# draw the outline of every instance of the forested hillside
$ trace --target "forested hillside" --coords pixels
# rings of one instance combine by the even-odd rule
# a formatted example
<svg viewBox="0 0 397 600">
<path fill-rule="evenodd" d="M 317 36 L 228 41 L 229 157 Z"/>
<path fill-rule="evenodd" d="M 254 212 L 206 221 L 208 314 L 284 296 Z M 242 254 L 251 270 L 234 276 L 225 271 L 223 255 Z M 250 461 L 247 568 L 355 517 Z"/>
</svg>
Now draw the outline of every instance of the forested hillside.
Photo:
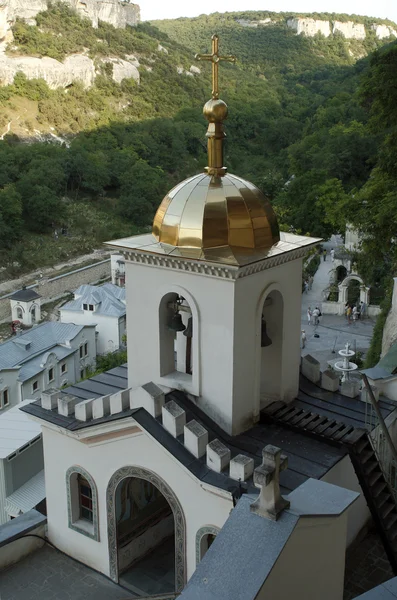
<svg viewBox="0 0 397 600">
<path fill-rule="evenodd" d="M 370 284 L 393 272 L 395 258 L 386 242 L 396 238 L 394 230 L 396 163 L 393 153 L 397 85 L 383 85 L 390 75 L 395 82 L 397 45 L 392 43 L 370 57 L 355 62 L 354 53 L 370 52 L 381 43 L 370 35 L 365 41 L 345 40 L 341 36 L 304 38 L 279 25 L 259 29 L 241 28 L 229 14 L 160 23 L 119 30 L 103 23 L 96 30 L 64 6 L 54 6 L 37 17 L 38 28 L 18 22 L 14 29 L 14 42 L 7 52 L 61 58 L 71 53 L 84 52 L 96 61 L 108 56 L 124 58 L 133 54 L 139 61 L 140 84 L 131 79 L 114 82 L 111 64 L 99 65 L 95 84 L 86 90 L 78 83 L 51 91 L 43 80 L 28 80 L 20 73 L 12 85 L 0 88 L 0 125 L 5 133 L 11 119 L 19 125 L 0 141 L 0 260 L 10 273 L 53 262 L 88 250 L 105 239 L 127 235 L 148 227 L 165 191 L 181 179 L 200 171 L 206 163 L 205 122 L 200 111 L 211 90 L 210 65 L 194 62 L 193 53 L 210 49 L 210 34 L 217 30 L 221 37 L 221 52 L 237 54 L 238 65 L 222 65 L 221 80 L 222 97 L 228 102 L 226 161 L 229 170 L 255 182 L 270 196 L 284 227 L 323 237 L 336 230 L 342 231 L 347 218 L 370 236 L 363 268 Z M 45 134 L 61 137 L 66 143 L 61 145 L 36 141 Z M 190 70 L 193 63 L 201 68 L 201 74 Z M 57 238 L 53 232 L 63 230 L 68 234 Z M 382 244 L 374 243 L 374 236 L 382 235 Z"/>
</svg>

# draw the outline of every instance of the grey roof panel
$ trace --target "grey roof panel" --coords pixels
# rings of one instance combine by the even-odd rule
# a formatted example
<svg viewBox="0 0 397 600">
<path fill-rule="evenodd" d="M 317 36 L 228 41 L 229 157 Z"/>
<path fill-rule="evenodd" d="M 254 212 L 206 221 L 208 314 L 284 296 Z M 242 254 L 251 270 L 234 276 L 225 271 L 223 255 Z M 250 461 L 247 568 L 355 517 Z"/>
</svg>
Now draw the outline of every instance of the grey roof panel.
<svg viewBox="0 0 397 600">
<path fill-rule="evenodd" d="M 102 286 L 86 285 L 80 286 L 74 293 L 75 299 L 62 306 L 61 311 L 69 311 L 83 313 L 83 304 L 91 305 L 95 305 L 95 311 L 90 314 L 95 315 L 100 315 L 119 318 L 126 314 L 125 295 L 125 288 L 121 288 L 113 284 L 108 283 Z"/>
<path fill-rule="evenodd" d="M 250 505 L 256 498 L 245 494 L 238 503 L 190 579 L 185 589 L 180 596 L 180 600 L 228 600 L 240 598 L 247 600 L 254 600 L 282 551 L 300 518 L 284 510 L 277 522 L 254 514 L 250 510 Z M 241 568 L 245 565 L 249 565 L 249 574 Z"/>
<path fill-rule="evenodd" d="M 45 322 L 9 339 L 0 345 L 0 370 L 13 367 L 24 364 L 28 360 L 57 346 L 64 343 L 68 340 L 74 339 L 79 332 L 88 325 L 75 325 L 71 323 L 51 322 Z"/>
<path fill-rule="evenodd" d="M 376 587 L 361 595 L 356 597 L 356 600 L 397 600 L 397 576 L 388 581 Z"/>
<path fill-rule="evenodd" d="M 30 289 L 25 288 L 16 292 L 10 296 L 9 297 L 10 300 L 16 300 L 24 302 L 30 301 L 41 297 L 34 289 L 30 288 Z"/>
<path fill-rule="evenodd" d="M 392 376 L 392 372 L 386 368 L 382 367 L 379 364 L 374 367 L 362 370 L 361 372 L 371 379 L 373 380 L 386 379 Z"/>
</svg>

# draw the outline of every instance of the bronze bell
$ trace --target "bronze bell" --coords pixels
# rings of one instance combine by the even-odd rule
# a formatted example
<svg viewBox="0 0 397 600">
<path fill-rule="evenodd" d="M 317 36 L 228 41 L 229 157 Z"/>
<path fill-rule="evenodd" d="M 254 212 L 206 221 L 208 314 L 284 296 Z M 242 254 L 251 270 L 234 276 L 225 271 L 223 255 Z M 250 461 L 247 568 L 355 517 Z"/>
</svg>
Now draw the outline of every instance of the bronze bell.
<svg viewBox="0 0 397 600">
<path fill-rule="evenodd" d="M 265 319 L 262 318 L 261 329 L 261 347 L 267 347 L 271 345 L 272 341 L 267 334 L 266 327 L 266 323 Z"/>
<path fill-rule="evenodd" d="M 169 329 L 175 332 L 180 332 L 185 330 L 186 328 L 184 324 L 183 323 L 182 318 L 179 312 L 177 311 L 176 311 L 173 316 L 168 326 Z"/>
<path fill-rule="evenodd" d="M 183 335 L 189 338 L 192 338 L 193 334 L 193 330 L 192 317 L 189 317 L 187 326 L 184 332 L 183 331 Z"/>
</svg>

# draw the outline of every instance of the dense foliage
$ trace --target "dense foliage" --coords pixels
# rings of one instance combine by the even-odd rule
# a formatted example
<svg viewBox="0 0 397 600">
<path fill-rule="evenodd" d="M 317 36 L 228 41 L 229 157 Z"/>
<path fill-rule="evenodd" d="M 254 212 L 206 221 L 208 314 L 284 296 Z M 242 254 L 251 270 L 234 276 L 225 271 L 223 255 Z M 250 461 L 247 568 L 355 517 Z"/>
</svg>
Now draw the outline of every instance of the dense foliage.
<svg viewBox="0 0 397 600">
<path fill-rule="evenodd" d="M 374 53 L 373 58 L 355 61 L 355 57 L 376 49 L 379 44 L 365 20 L 368 36 L 363 42 L 338 36 L 306 38 L 286 29 L 284 17 L 272 26 L 253 28 L 239 26 L 236 18 L 272 18 L 273 13 L 250 13 L 203 16 L 195 19 L 159 22 L 157 27 L 146 24 L 120 31 L 102 22 L 97 30 L 66 7 L 57 4 L 37 17 L 38 28 L 19 22 L 15 25 L 12 52 L 61 59 L 67 54 L 85 49 L 97 64 L 98 72 L 94 87 L 85 90 L 78 82 L 66 89 L 50 90 L 43 80 L 30 80 L 18 73 L 12 86 L 0 88 L 0 125 L 5 126 L 18 101 L 34 112 L 34 125 L 26 118 L 25 128 L 31 132 L 38 123 L 43 132 L 52 127 L 69 142 L 60 146 L 49 143 L 22 144 L 12 135 L 0 142 L 0 250 L 5 265 L 29 266 L 39 253 L 22 247 L 41 249 L 46 234 L 51 234 L 51 256 L 59 258 L 54 246 L 70 253 L 73 239 L 76 252 L 105 239 L 129 234 L 149 226 L 163 194 L 177 182 L 205 167 L 205 123 L 200 110 L 210 91 L 210 65 L 200 63 L 201 75 L 189 74 L 194 52 L 208 50 L 214 29 L 221 35 L 221 52 L 238 54 L 238 66 L 222 64 L 221 77 L 222 96 L 228 103 L 226 163 L 230 170 L 255 182 L 269 196 L 284 227 L 325 238 L 335 231 L 343 232 L 347 220 L 361 229 L 366 251 L 357 258 L 367 283 L 381 286 L 394 270 L 395 211 L 396 201 L 396 43 Z M 107 56 L 125 57 L 134 54 L 140 62 L 141 85 L 132 80 L 114 83 L 110 66 L 100 61 Z M 54 229 L 66 229 L 68 236 L 54 242 Z"/>
</svg>

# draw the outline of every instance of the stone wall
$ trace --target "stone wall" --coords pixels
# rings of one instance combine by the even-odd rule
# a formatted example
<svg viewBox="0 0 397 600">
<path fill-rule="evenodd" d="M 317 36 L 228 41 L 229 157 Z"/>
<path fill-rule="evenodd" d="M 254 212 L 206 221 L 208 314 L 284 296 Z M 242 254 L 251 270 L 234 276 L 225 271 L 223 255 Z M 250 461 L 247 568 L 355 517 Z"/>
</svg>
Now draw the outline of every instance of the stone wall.
<svg viewBox="0 0 397 600">
<path fill-rule="evenodd" d="M 84 284 L 94 284 L 103 279 L 110 279 L 110 258 L 94 264 L 72 271 L 69 273 L 48 279 L 44 279 L 40 282 L 28 287 L 36 290 L 40 295 L 42 299 L 41 301 L 42 305 L 61 297 L 74 290 Z M 0 298 L 0 322 L 6 322 L 11 321 L 11 310 L 9 297 L 13 292 Z"/>
</svg>

